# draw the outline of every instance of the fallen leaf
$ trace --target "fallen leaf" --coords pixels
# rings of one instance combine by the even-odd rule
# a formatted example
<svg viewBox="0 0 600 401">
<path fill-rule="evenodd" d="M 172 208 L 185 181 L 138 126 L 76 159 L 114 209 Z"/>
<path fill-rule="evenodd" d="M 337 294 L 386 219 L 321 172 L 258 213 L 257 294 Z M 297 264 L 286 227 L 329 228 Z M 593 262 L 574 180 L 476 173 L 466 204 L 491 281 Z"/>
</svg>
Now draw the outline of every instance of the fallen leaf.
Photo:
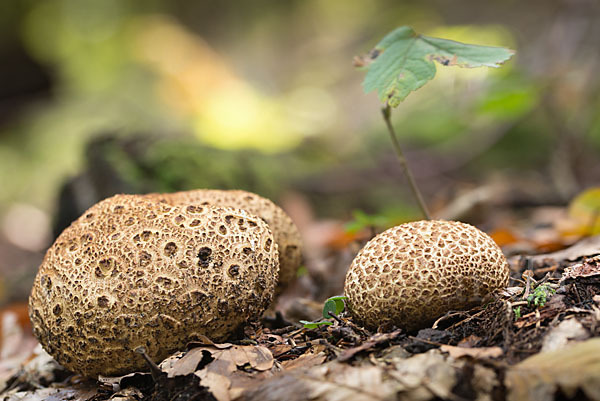
<svg viewBox="0 0 600 401">
<path fill-rule="evenodd" d="M 253 368 L 257 370 L 268 370 L 273 366 L 274 360 L 272 354 L 266 347 L 260 346 L 232 346 L 234 347 L 217 352 L 212 353 L 213 358 L 218 359 L 225 359 L 233 361 L 237 366 L 241 367 L 248 364 Z"/>
<path fill-rule="evenodd" d="M 539 353 L 525 360 L 514 366 L 507 371 L 506 383 L 509 401 L 533 401 L 554 399 L 559 389 L 567 399 L 573 399 L 580 389 L 589 400 L 600 400 L 600 338 L 594 338 L 579 343 L 567 349 Z"/>
<path fill-rule="evenodd" d="M 507 228 L 498 228 L 493 231 L 489 234 L 492 239 L 496 242 L 498 246 L 502 247 L 516 243 L 520 241 L 520 239 L 516 233 L 511 230 Z"/>
<path fill-rule="evenodd" d="M 452 357 L 456 359 L 467 356 L 471 357 L 476 359 L 495 358 L 499 357 L 503 355 L 503 350 L 499 347 L 496 346 L 492 347 L 481 347 L 473 348 L 459 347 L 447 345 L 442 345 L 440 348 L 442 352 L 446 352 Z"/>
<path fill-rule="evenodd" d="M 37 340 L 32 336 L 30 327 L 25 329 L 26 325 L 23 321 L 23 309 L 21 304 L 3 309 L 0 313 L 0 389 L 4 388 L 6 383 L 9 378 L 18 373 L 24 363 L 29 359 L 37 355 L 35 351 L 38 344 Z"/>
<path fill-rule="evenodd" d="M 600 187 L 593 188 L 589 188 L 578 195 L 570 202 L 568 209 L 568 216 L 577 224 L 578 232 L 584 235 L 590 235 L 600 234 L 600 225 L 598 224 L 600 221 Z"/>
<path fill-rule="evenodd" d="M 378 344 L 392 340 L 397 337 L 401 334 L 401 330 L 397 330 L 389 333 L 378 333 L 372 336 L 367 340 L 360 345 L 343 351 L 338 357 L 338 361 L 343 362 L 347 361 L 351 359 L 358 353 L 372 348 Z"/>
<path fill-rule="evenodd" d="M 457 381 L 455 368 L 452 366 L 451 361 L 442 355 L 439 350 L 435 349 L 419 354 L 395 363 L 395 369 L 386 372 L 391 376 L 398 380 L 399 384 L 396 389 L 401 397 L 396 397 L 409 400 L 428 400 L 437 397 L 444 399 L 452 399 L 452 391 Z"/>
<path fill-rule="evenodd" d="M 580 322 L 573 318 L 564 320 L 558 325 L 550 330 L 544 337 L 542 345 L 541 352 L 545 352 L 563 349 L 572 344 L 586 339 L 590 337 L 590 333 L 586 330 Z"/>
<path fill-rule="evenodd" d="M 282 366 L 284 370 L 288 371 L 300 368 L 308 368 L 313 366 L 320 365 L 327 359 L 327 355 L 323 352 L 317 353 L 306 353 L 297 358 L 281 362 L 281 366 Z"/>
<path fill-rule="evenodd" d="M 308 369 L 299 369 L 277 375 L 265 381 L 255 388 L 242 395 L 244 400 L 278 401 L 282 400 L 291 401 L 306 401 L 310 400 L 329 401 L 365 401 L 391 399 L 395 399 L 394 380 L 385 380 L 383 368 L 370 365 L 355 367 L 347 364 L 334 361 L 326 364 Z"/>
<path fill-rule="evenodd" d="M 564 269 L 560 282 L 570 282 L 575 281 L 579 279 L 586 279 L 595 278 L 600 280 L 600 257 L 593 257 L 581 263 L 574 264 Z"/>
<path fill-rule="evenodd" d="M 4 394 L 3 401 L 69 401 L 78 400 L 85 401 L 94 399 L 99 395 L 96 388 L 78 389 L 65 389 L 43 388 L 41 389 L 37 389 L 33 391 L 21 391 L 12 393 Z"/>
<path fill-rule="evenodd" d="M 273 357 L 277 358 L 282 355 L 288 352 L 295 347 L 291 346 L 293 345 L 285 344 L 277 344 L 268 348 L 270 349 L 270 350 L 273 356 Z"/>
<path fill-rule="evenodd" d="M 23 364 L 18 365 L 12 376 L 3 377 L 2 380 L 10 380 L 14 386 L 19 383 L 23 383 L 29 386 L 38 386 L 42 383 L 52 383 L 56 378 L 58 373 L 63 373 L 66 371 L 38 344 L 29 356 L 31 358 Z M 6 382 L 2 382 L 0 390 L 5 386 Z M 2 361 L 1 364 L 3 365 L 8 361 Z"/>
<path fill-rule="evenodd" d="M 194 348 L 189 351 L 177 353 L 165 359 L 159 366 L 163 372 L 167 373 L 167 378 L 172 378 L 178 376 L 184 376 L 195 372 L 198 366 L 203 359 L 210 356 L 211 352 L 203 348 Z"/>
<path fill-rule="evenodd" d="M 188 349 L 204 345 L 208 345 L 221 349 L 231 348 L 230 347 L 234 345 L 230 343 L 215 343 L 209 338 L 203 335 L 198 335 L 198 339 L 188 344 Z"/>
<path fill-rule="evenodd" d="M 530 263 L 532 268 L 538 268 L 563 263 L 567 261 L 573 262 L 584 257 L 592 257 L 600 254 L 600 234 L 592 237 L 586 238 L 565 249 L 555 252 L 526 257 L 526 260 Z"/>
<path fill-rule="evenodd" d="M 109 400 L 118 401 L 138 401 L 144 399 L 144 394 L 138 389 L 134 387 L 128 387 L 117 392 L 111 396 Z"/>
<path fill-rule="evenodd" d="M 235 364 L 230 360 L 215 360 L 207 365 L 205 368 L 194 373 L 194 374 L 200 378 L 201 385 L 207 387 L 217 400 L 218 401 L 230 401 L 231 399 L 229 392 L 231 385 L 231 381 L 228 376 L 236 370 Z"/>
</svg>

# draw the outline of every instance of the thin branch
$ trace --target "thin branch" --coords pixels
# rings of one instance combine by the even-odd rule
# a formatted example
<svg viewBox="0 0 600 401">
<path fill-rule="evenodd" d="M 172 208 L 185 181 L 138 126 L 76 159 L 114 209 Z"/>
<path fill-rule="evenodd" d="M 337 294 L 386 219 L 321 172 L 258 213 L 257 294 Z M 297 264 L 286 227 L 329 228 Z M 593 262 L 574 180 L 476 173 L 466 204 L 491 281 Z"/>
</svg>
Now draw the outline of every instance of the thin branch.
<svg viewBox="0 0 600 401">
<path fill-rule="evenodd" d="M 386 105 L 382 110 L 383 117 L 390 135 L 396 155 L 402 167 L 410 185 L 411 189 L 424 216 L 427 220 L 431 220 L 431 218 L 426 205 L 420 191 L 417 186 L 416 182 L 402 151 L 394 129 L 391 122 L 391 109 L 389 105 Z"/>
</svg>

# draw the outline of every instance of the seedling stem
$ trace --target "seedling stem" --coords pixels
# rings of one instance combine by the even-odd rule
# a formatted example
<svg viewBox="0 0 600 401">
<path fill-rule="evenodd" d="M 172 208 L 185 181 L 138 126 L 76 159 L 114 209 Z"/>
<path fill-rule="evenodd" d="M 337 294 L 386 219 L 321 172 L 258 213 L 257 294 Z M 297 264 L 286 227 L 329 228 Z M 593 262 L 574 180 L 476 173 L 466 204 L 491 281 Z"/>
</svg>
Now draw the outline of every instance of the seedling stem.
<svg viewBox="0 0 600 401">
<path fill-rule="evenodd" d="M 410 186 L 414 196 L 415 197 L 424 216 L 427 220 L 431 220 L 431 218 L 426 205 L 412 173 L 405 158 L 391 122 L 391 107 L 387 104 L 382 110 L 383 117 L 390 135 L 396 155 L 408 180 Z"/>
</svg>

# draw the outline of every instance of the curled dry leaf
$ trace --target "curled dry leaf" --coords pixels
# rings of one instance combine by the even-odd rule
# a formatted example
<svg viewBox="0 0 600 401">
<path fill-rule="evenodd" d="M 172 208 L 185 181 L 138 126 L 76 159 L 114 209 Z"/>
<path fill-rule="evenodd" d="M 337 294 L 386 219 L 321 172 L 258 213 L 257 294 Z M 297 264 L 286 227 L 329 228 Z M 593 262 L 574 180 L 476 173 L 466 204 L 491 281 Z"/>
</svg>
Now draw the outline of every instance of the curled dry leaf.
<svg viewBox="0 0 600 401">
<path fill-rule="evenodd" d="M 195 348 L 187 352 L 179 352 L 165 359 L 159 366 L 162 371 L 166 373 L 168 378 L 172 378 L 178 376 L 184 376 L 195 372 L 202 359 L 210 355 L 210 352 L 205 350 L 202 348 Z"/>
</svg>

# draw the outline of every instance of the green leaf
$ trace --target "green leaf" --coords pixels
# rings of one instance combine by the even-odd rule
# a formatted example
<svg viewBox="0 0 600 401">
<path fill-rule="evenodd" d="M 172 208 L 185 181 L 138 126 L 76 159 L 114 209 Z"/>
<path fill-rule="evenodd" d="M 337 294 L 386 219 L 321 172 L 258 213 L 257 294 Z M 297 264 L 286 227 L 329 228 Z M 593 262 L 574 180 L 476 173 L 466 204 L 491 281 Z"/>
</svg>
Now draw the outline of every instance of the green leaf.
<svg viewBox="0 0 600 401">
<path fill-rule="evenodd" d="M 304 328 L 310 329 L 314 329 L 324 325 L 328 325 L 327 326 L 334 324 L 332 322 L 328 321 L 313 322 L 302 320 L 300 320 L 300 324 L 301 322 L 304 326 Z"/>
<path fill-rule="evenodd" d="M 324 305 L 323 310 L 323 318 L 331 318 L 329 312 L 332 312 L 337 315 L 342 312 L 345 308 L 344 300 L 348 298 L 344 296 L 335 296 L 327 299 Z"/>
<path fill-rule="evenodd" d="M 383 38 L 367 56 L 357 60 L 355 64 L 364 67 L 368 70 L 363 84 L 366 93 L 377 90 L 380 100 L 385 104 L 395 108 L 411 93 L 424 85 L 434 77 L 436 72 L 435 61 L 444 66 L 477 67 L 485 66 L 490 67 L 497 67 L 513 55 L 514 51 L 501 47 L 473 45 L 418 34 L 411 28 L 406 25 L 393 31 Z"/>
</svg>

